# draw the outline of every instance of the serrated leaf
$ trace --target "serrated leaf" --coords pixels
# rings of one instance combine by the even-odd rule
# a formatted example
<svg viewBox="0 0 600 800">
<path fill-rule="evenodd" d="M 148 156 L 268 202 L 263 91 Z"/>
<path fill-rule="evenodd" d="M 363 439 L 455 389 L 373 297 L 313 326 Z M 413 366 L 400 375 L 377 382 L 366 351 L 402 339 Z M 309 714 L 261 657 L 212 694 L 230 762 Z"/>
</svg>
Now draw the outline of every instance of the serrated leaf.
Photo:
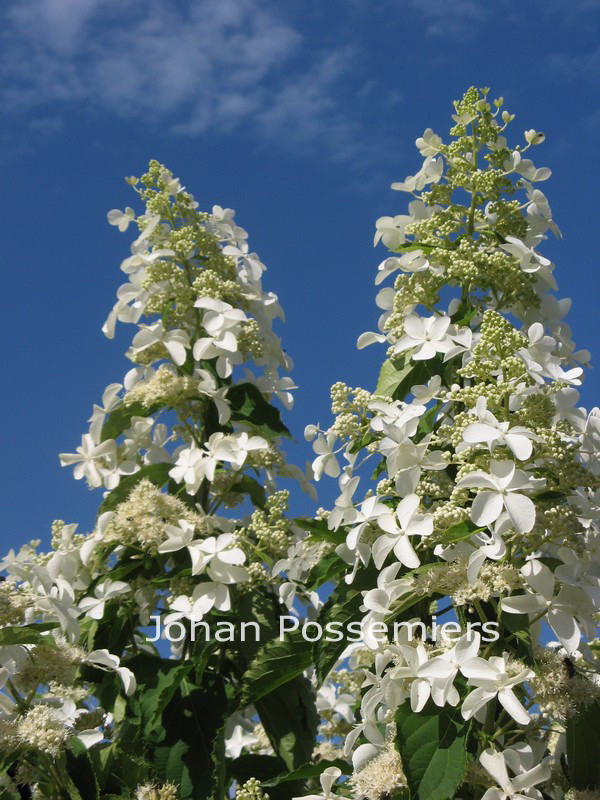
<svg viewBox="0 0 600 800">
<path fill-rule="evenodd" d="M 205 679 L 201 688 L 190 684 L 178 691 L 165 709 L 162 717 L 161 740 L 154 750 L 154 765 L 161 780 L 171 781 L 179 786 L 180 800 L 203 800 L 210 795 L 213 785 L 213 743 L 227 716 L 227 701 L 222 679 L 212 674 L 209 681 Z"/>
<path fill-rule="evenodd" d="M 319 718 L 316 711 L 314 691 L 310 683 L 304 676 L 298 675 L 255 702 L 255 707 L 275 753 L 281 758 L 288 769 L 293 769 L 310 760 L 313 752 Z M 240 621 L 255 621 L 259 623 L 263 640 L 277 642 L 279 635 L 279 617 L 286 612 L 275 596 L 269 593 L 259 591 L 241 599 L 238 611 Z M 251 638 L 237 643 L 240 661 L 249 665 L 257 655 L 262 646 Z"/>
<path fill-rule="evenodd" d="M 316 710 L 314 691 L 309 680 L 303 676 L 298 676 L 256 702 L 255 706 L 264 729 L 275 752 L 285 762 L 287 769 L 293 769 L 310 760 L 315 746 L 319 717 Z"/>
<path fill-rule="evenodd" d="M 456 790 L 463 781 L 466 768 L 466 742 L 468 723 L 462 718 L 460 707 L 454 708 L 450 706 L 439 708 L 430 700 L 418 714 L 412 711 L 408 702 L 403 703 L 396 711 L 396 747 L 400 753 L 411 796 L 415 800 L 450 800 L 455 797 Z"/>
<path fill-rule="evenodd" d="M 404 400 L 410 392 L 412 386 L 426 383 L 433 375 L 442 374 L 443 364 L 439 356 L 425 361 L 411 361 L 411 350 L 404 355 L 404 361 L 402 367 L 395 368 L 391 361 L 387 360 L 382 366 L 375 394 L 381 394 L 396 400 Z"/>
<path fill-rule="evenodd" d="M 312 664 L 312 644 L 295 631 L 284 640 L 277 638 L 265 644 L 258 652 L 243 675 L 241 691 L 241 704 L 245 706 L 253 704 L 258 700 L 304 672 Z"/>
</svg>

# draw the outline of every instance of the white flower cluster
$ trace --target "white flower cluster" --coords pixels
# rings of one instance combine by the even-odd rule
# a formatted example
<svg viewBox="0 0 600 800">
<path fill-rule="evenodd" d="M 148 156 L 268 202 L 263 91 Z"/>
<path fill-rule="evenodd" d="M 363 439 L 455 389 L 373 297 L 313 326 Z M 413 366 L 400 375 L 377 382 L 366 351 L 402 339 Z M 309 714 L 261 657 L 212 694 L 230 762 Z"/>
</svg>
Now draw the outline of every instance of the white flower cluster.
<svg viewBox="0 0 600 800">
<path fill-rule="evenodd" d="M 578 407 L 578 392 L 589 353 L 576 350 L 564 317 L 571 301 L 555 297 L 554 265 L 537 251 L 549 231 L 559 235 L 546 196 L 533 185 L 550 177 L 550 170 L 537 167 L 522 154 L 545 138 L 534 131 L 526 132 L 524 145 L 511 150 L 503 133 L 512 116 L 487 102 L 485 90 L 470 89 L 456 107 L 450 145 L 429 129 L 416 142 L 425 162 L 418 173 L 391 187 L 412 195 L 407 214 L 378 219 L 375 239 L 392 251 L 378 267 L 377 284 L 393 276 L 394 286 L 378 291 L 379 332 L 360 335 L 358 348 L 384 341 L 389 351 L 374 394 L 336 384 L 332 391 L 334 423 L 328 430 L 310 424 L 304 433 L 315 449 L 314 475 L 338 478 L 340 493 L 321 536 L 334 544 L 340 565 L 337 574 L 350 587 L 360 579 L 363 624 L 404 620 L 423 621 L 427 633 L 435 630 L 435 607 L 456 613 L 458 628 L 498 623 L 500 635 L 488 643 L 472 630 L 454 641 L 364 639 L 372 654 L 359 697 L 354 729 L 346 736 L 345 753 L 353 759 L 356 784 L 366 763 L 382 757 L 396 732 L 395 714 L 406 702 L 416 714 L 428 703 L 440 708 L 460 705 L 462 719 L 477 721 L 480 764 L 488 774 L 485 800 L 513 797 L 542 797 L 533 787 L 545 782 L 545 796 L 561 797 L 570 784 L 559 763 L 565 748 L 565 718 L 578 703 L 594 701 L 600 667 L 590 643 L 596 635 L 600 600 L 600 414 Z M 543 661 L 516 631 L 526 631 L 536 642 L 554 637 L 558 652 L 574 666 L 576 681 L 564 676 L 562 702 L 550 694 Z M 310 576 L 310 547 L 281 563 L 292 583 Z M 356 501 L 360 483 L 366 484 L 365 499 Z M 580 678 L 588 690 L 574 692 Z M 393 793 L 395 784 L 391 777 L 386 792 Z"/>
<path fill-rule="evenodd" d="M 60 454 L 61 465 L 74 465 L 74 477 L 105 491 L 95 529 L 89 536 L 77 534 L 75 525 L 54 524 L 52 552 L 38 555 L 34 544 L 4 558 L 0 565 L 7 578 L 0 585 L 0 760 L 9 753 L 25 783 L 37 786 L 42 755 L 55 761 L 48 790 L 62 795 L 64 751 L 77 739 L 88 747 L 115 739 L 115 716 L 124 714 L 119 692 L 130 698 L 136 690 L 136 676 L 124 663 L 142 653 L 160 660 L 159 652 L 143 639 L 142 630 L 157 613 L 166 625 L 177 623 L 189 633 L 186 642 L 171 642 L 172 657 L 188 659 L 192 649 L 191 626 L 208 615 L 231 612 L 242 594 L 261 581 L 265 593 L 276 591 L 281 583 L 263 568 L 298 538 L 285 519 L 288 493 L 275 491 L 278 475 L 307 481 L 300 470 L 287 464 L 279 443 L 288 432 L 272 399 L 291 409 L 293 380 L 279 374 L 293 366 L 272 329 L 273 320 L 284 315 L 275 295 L 262 289 L 261 280 L 265 267 L 248 246 L 246 232 L 234 222 L 234 211 L 215 206 L 210 213 L 199 212 L 195 200 L 164 167 L 154 161 L 141 180 L 129 179 L 146 205 L 145 213 L 110 211 L 107 218 L 122 231 L 135 224 L 140 231 L 121 267 L 127 279 L 102 330 L 112 339 L 117 321 L 136 327 L 127 355 L 134 364 L 122 383 L 108 385 L 75 454 Z M 176 798 L 176 786 L 139 782 L 137 797 Z M 218 515 L 217 510 L 244 505 L 250 498 L 257 511 L 244 507 L 241 520 Z M 109 692 L 102 677 L 108 673 L 118 678 Z M 236 746 L 232 725 L 228 749 Z M 255 532 L 262 508 L 260 536 Z"/>
</svg>

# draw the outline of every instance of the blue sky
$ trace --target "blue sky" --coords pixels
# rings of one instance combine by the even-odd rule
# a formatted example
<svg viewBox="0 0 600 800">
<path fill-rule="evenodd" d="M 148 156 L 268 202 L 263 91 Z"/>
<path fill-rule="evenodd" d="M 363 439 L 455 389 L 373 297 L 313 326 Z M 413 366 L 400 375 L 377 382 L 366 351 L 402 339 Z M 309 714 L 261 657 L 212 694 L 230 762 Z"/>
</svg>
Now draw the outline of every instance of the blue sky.
<svg viewBox="0 0 600 800">
<path fill-rule="evenodd" d="M 106 211 L 132 203 L 133 195 L 122 176 L 141 173 L 151 157 L 165 162 L 207 209 L 215 203 L 235 208 L 239 223 L 249 231 L 251 246 L 269 267 L 263 285 L 278 294 L 288 316 L 282 340 L 295 362 L 298 401 L 287 421 L 299 441 L 289 454 L 302 465 L 312 452 L 301 436 L 305 423 L 329 421 L 329 386 L 337 380 L 373 388 L 384 348 L 355 349 L 357 335 L 376 326 L 374 273 L 385 252 L 371 248 L 376 217 L 405 212 L 406 197 L 391 191 L 388 184 L 414 172 L 420 162 L 413 140 L 428 126 L 445 135 L 452 103 L 469 85 L 488 86 L 516 116 L 515 136 L 532 127 L 546 132 L 547 142 L 535 150 L 536 164 L 551 167 L 554 176 L 543 186 L 565 239 L 547 243 L 542 251 L 556 262 L 561 295 L 574 298 L 570 320 L 578 346 L 598 351 L 597 211 L 600 61 L 598 0 L 495 1 L 458 0 L 311 0 L 276 2 L 257 0 L 18 0 L 1 10 L 0 59 L 2 218 L 4 389 L 0 395 L 4 425 L 2 550 L 36 537 L 47 541 L 51 520 L 61 518 L 90 530 L 100 498 L 58 465 L 58 451 L 73 451 L 106 384 L 121 380 L 128 364 L 123 356 L 129 332 L 110 343 L 99 331 L 122 279 L 117 265 L 128 254 L 129 238 L 106 225 Z M 598 403 L 600 381 L 592 369 L 581 392 L 587 407 Z M 333 498 L 336 485 L 329 479 L 319 494 L 324 505 Z M 297 500 L 293 506 L 310 514 L 310 502 Z"/>
</svg>

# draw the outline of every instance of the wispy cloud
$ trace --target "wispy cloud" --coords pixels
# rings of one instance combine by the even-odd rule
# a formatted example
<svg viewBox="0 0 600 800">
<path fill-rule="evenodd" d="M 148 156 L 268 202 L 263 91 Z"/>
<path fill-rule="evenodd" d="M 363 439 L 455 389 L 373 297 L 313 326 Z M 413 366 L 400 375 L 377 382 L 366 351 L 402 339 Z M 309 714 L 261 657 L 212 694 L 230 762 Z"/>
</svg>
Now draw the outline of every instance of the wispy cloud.
<svg viewBox="0 0 600 800">
<path fill-rule="evenodd" d="M 251 131 L 259 140 L 284 140 L 291 146 L 317 144 L 328 147 L 338 158 L 350 157 L 358 145 L 360 123 L 350 112 L 342 94 L 361 95 L 369 81 L 357 74 L 358 54 L 348 45 L 331 50 L 307 40 L 274 3 L 263 0 L 196 0 L 192 4 L 157 0 L 22 0 L 4 13 L 0 63 L 0 96 L 6 113 L 38 126 L 37 130 L 51 131 L 65 115 L 96 113 L 164 125 L 179 135 L 199 135 L 209 132 Z"/>
<path fill-rule="evenodd" d="M 427 36 L 460 39 L 467 39 L 479 32 L 480 26 L 493 12 L 494 4 L 483 3 L 479 0 L 406 0 L 407 6 L 421 17 L 425 27 L 425 32 Z"/>
</svg>

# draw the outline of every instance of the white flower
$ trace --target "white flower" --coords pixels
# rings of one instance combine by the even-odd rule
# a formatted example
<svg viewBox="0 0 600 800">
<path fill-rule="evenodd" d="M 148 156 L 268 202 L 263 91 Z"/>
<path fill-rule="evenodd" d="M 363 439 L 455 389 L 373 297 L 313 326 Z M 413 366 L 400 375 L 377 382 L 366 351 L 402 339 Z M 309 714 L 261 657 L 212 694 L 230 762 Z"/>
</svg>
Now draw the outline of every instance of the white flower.
<svg viewBox="0 0 600 800">
<path fill-rule="evenodd" d="M 377 568 L 381 568 L 389 552 L 393 550 L 396 557 L 401 563 L 410 568 L 419 567 L 420 561 L 410 541 L 409 536 L 427 537 L 433 532 L 433 516 L 416 513 L 420 503 L 420 498 L 415 494 L 410 494 L 400 501 L 394 514 L 387 513 L 380 515 L 377 521 L 380 528 L 385 531 L 387 535 L 380 536 L 373 545 L 373 560 Z"/>
<path fill-rule="evenodd" d="M 411 193 L 422 190 L 428 183 L 437 183 L 441 179 L 443 172 L 443 162 L 441 157 L 436 159 L 431 156 L 427 156 L 424 161 L 422 168 L 416 175 L 407 177 L 404 182 L 395 182 L 390 185 L 392 189 Z"/>
<path fill-rule="evenodd" d="M 235 308 L 228 303 L 206 296 L 198 299 L 193 306 L 204 310 L 202 317 L 202 324 L 206 331 L 212 336 L 217 336 L 227 330 L 235 330 L 239 329 L 240 324 L 248 320 L 247 316 L 244 311 Z"/>
<path fill-rule="evenodd" d="M 549 568 L 536 559 L 532 559 L 522 567 L 521 573 L 532 591 L 525 594 L 503 598 L 501 605 L 503 610 L 512 613 L 523 613 L 538 615 L 546 611 L 546 620 L 567 652 L 571 653 L 578 649 L 581 633 L 575 619 L 576 609 L 573 593 L 567 589 L 563 589 L 554 597 L 555 577 Z"/>
<path fill-rule="evenodd" d="M 385 504 L 381 503 L 376 495 L 374 495 L 364 500 L 356 510 L 352 521 L 347 521 L 346 524 L 353 526 L 348 533 L 346 539 L 346 544 L 351 551 L 356 548 L 361 539 L 363 534 L 368 526 L 380 519 L 382 515 L 389 514 L 389 508 Z"/>
<path fill-rule="evenodd" d="M 291 800 L 333 800 L 337 797 L 332 788 L 335 783 L 342 773 L 340 769 L 336 767 L 328 767 L 320 774 L 319 778 L 322 790 L 322 794 L 312 795 L 308 795 L 300 797 L 295 797 Z"/>
<path fill-rule="evenodd" d="M 556 355 L 557 343 L 554 338 L 545 335 L 543 325 L 537 321 L 529 327 L 528 332 L 529 343 L 527 348 L 521 348 L 518 352 L 525 364 L 528 374 L 539 384 L 545 384 L 545 378 L 575 385 L 581 385 L 580 375 L 584 372 L 580 366 L 564 372 L 561 366 L 561 359 Z"/>
<path fill-rule="evenodd" d="M 192 574 L 198 574 L 205 571 L 214 582 L 229 584 L 247 581 L 248 577 L 246 571 L 239 566 L 245 563 L 246 557 L 243 551 L 238 547 L 234 546 L 236 540 L 234 534 L 224 533 L 216 537 L 210 537 L 200 542 L 193 557 Z"/>
<path fill-rule="evenodd" d="M 210 459 L 205 451 L 193 446 L 180 451 L 175 465 L 169 472 L 170 477 L 178 483 L 185 483 L 187 492 L 192 495 L 196 493 L 205 477 L 209 480 L 214 478 L 215 461 Z"/>
<path fill-rule="evenodd" d="M 293 406 L 294 398 L 290 391 L 298 388 L 292 379 L 288 376 L 279 377 L 277 369 L 273 368 L 265 371 L 263 375 L 259 376 L 254 382 L 262 393 L 268 395 L 273 395 L 278 398 L 285 408 L 290 411 Z"/>
<path fill-rule="evenodd" d="M 224 387 L 218 388 L 214 377 L 209 371 L 197 367 L 194 372 L 194 377 L 200 378 L 200 382 L 198 386 L 199 393 L 209 397 L 215 405 L 218 413 L 219 423 L 223 425 L 230 421 L 231 413 L 230 407 L 225 398 L 228 387 Z"/>
<path fill-rule="evenodd" d="M 417 138 L 415 143 L 420 152 L 424 157 L 436 155 L 439 151 L 442 141 L 441 137 L 433 132 L 431 128 L 427 128 L 421 137 Z"/>
<path fill-rule="evenodd" d="M 538 488 L 544 485 L 544 479 L 536 479 L 524 471 L 516 468 L 514 462 L 491 459 L 489 474 L 479 470 L 471 473 L 460 479 L 456 484 L 458 488 L 470 488 L 481 489 L 473 501 L 471 512 L 471 518 L 476 525 L 483 526 L 489 525 L 497 520 L 505 508 L 517 531 L 523 533 L 531 531 L 535 523 L 536 511 L 533 501 L 521 492 L 525 490 Z"/>
<path fill-rule="evenodd" d="M 551 769 L 548 763 L 544 761 L 533 766 L 533 756 L 528 760 L 530 769 L 524 770 L 522 755 L 514 748 L 510 748 L 501 753 L 489 747 L 480 754 L 479 759 L 482 765 L 497 783 L 499 788 L 489 788 L 484 794 L 481 800 L 531 800 L 531 798 L 542 798 L 541 792 L 531 788 L 549 779 L 551 775 Z M 515 774 L 513 778 L 508 777 L 507 764 Z M 531 755 L 531 747 L 524 748 L 527 755 Z"/>
<path fill-rule="evenodd" d="M 500 422 L 487 408 L 485 397 L 478 397 L 475 409 L 479 422 L 470 424 L 463 430 L 463 440 L 469 444 L 484 442 L 489 445 L 492 452 L 496 445 L 506 445 L 513 453 L 515 457 L 521 460 L 526 460 L 532 455 L 532 439 L 537 440 L 536 435 L 525 428 L 518 426 L 510 427 L 510 422 Z"/>
<path fill-rule="evenodd" d="M 411 391 L 414 398 L 414 403 L 421 405 L 425 405 L 439 394 L 441 385 L 441 378 L 439 375 L 435 375 L 424 385 L 418 385 L 412 386 Z"/>
<path fill-rule="evenodd" d="M 225 747 L 225 754 L 227 758 L 238 758 L 245 748 L 250 747 L 258 742 L 257 737 L 251 733 L 246 732 L 245 728 L 240 724 L 234 726 L 232 731 L 226 736 Z M 229 730 L 229 722 L 228 724 L 228 732 Z"/>
<path fill-rule="evenodd" d="M 391 700 L 393 705 L 404 700 L 405 688 L 402 684 L 394 688 L 393 684 L 399 680 L 403 683 L 410 682 L 410 699 L 412 711 L 416 713 L 422 710 L 431 695 L 433 677 L 444 678 L 448 673 L 449 665 L 437 659 L 428 660 L 428 654 L 422 643 L 415 646 L 402 644 L 397 648 L 405 663 L 388 670 L 382 682 L 382 687 L 386 701 Z"/>
<path fill-rule="evenodd" d="M 242 362 L 242 358 L 238 350 L 237 338 L 231 330 L 225 330 L 223 333 L 216 336 L 203 337 L 195 341 L 193 348 L 193 356 L 196 361 L 207 359 L 217 358 L 217 362 L 216 367 L 218 375 L 222 378 L 229 377 L 233 370 L 233 366 Z"/>
<path fill-rule="evenodd" d="M 79 603 L 79 607 L 88 617 L 98 620 L 103 618 L 106 600 L 113 598 L 130 591 L 130 587 L 127 583 L 120 581 L 114 581 L 108 578 L 103 583 L 96 586 L 94 590 L 95 597 L 84 597 Z"/>
<path fill-rule="evenodd" d="M 90 487 L 95 488 L 103 485 L 104 477 L 113 472 L 117 464 L 117 456 L 116 445 L 113 439 L 109 439 L 99 444 L 96 443 L 90 434 L 83 434 L 81 446 L 76 448 L 76 454 L 62 453 L 58 456 L 62 466 L 75 464 L 74 477 L 77 481 L 85 477 Z"/>
<path fill-rule="evenodd" d="M 339 478 L 339 486 L 341 490 L 340 496 L 336 499 L 334 508 L 329 515 L 327 522 L 329 530 L 337 530 L 341 524 L 346 525 L 355 523 L 359 516 L 359 512 L 353 505 L 352 497 L 360 481 L 360 476 L 350 477 L 346 472 Z"/>
<path fill-rule="evenodd" d="M 459 701 L 459 693 L 453 685 L 454 680 L 463 667 L 476 657 L 479 650 L 481 638 L 479 633 L 468 632 L 461 636 L 452 649 L 433 659 L 421 670 L 420 675 L 431 679 L 431 694 L 433 702 L 441 707 L 447 703 L 453 706 L 457 705 Z M 447 673 L 442 675 L 440 665 L 446 667 Z"/>
<path fill-rule="evenodd" d="M 509 675 L 507 668 L 507 653 L 502 656 L 492 656 L 487 660 L 477 657 L 471 659 L 460 667 L 462 673 L 468 680 L 468 685 L 476 687 L 464 700 L 461 710 L 462 716 L 466 719 L 470 719 L 493 698 L 497 697 L 499 702 L 515 721 L 522 725 L 527 725 L 530 721 L 529 715 L 514 693 L 513 687 L 533 677 L 534 673 L 530 669 L 525 668 L 515 675 Z"/>
<path fill-rule="evenodd" d="M 188 333 L 181 329 L 165 331 L 162 321 L 159 320 L 151 325 L 139 325 L 140 329 L 133 339 L 130 351 L 130 355 L 134 357 L 148 348 L 158 343 L 162 343 L 168 352 L 174 363 L 179 366 L 183 365 L 186 359 L 186 349 L 190 345 Z"/>
<path fill-rule="evenodd" d="M 107 213 L 107 218 L 110 225 L 117 226 L 119 231 L 122 232 L 126 231 L 130 223 L 136 219 L 135 211 L 132 208 L 126 207 L 124 212 L 118 209 L 113 209 Z"/>
<path fill-rule="evenodd" d="M 267 448 L 268 444 L 266 440 L 259 436 L 249 436 L 247 432 L 235 433 L 230 435 L 219 432 L 215 432 L 209 439 L 206 445 L 207 450 L 211 459 L 215 461 L 225 461 L 231 463 L 234 469 L 238 470 L 244 465 L 249 453 L 258 450 Z"/>
<path fill-rule="evenodd" d="M 318 456 L 313 462 L 312 466 L 315 480 L 319 480 L 324 472 L 331 477 L 338 477 L 340 473 L 340 468 L 336 457 L 334 453 L 334 447 L 337 440 L 336 434 L 331 433 L 325 438 L 321 433 L 313 444 L 313 450 Z"/>
<path fill-rule="evenodd" d="M 500 244 L 501 248 L 518 259 L 522 271 L 529 274 L 536 274 L 548 284 L 552 289 L 557 290 L 557 285 L 552 273 L 553 265 L 551 261 L 536 253 L 533 246 L 531 247 L 522 241 L 512 236 L 506 236 L 506 244 Z"/>
<path fill-rule="evenodd" d="M 376 222 L 376 232 L 374 240 L 376 246 L 380 239 L 384 245 L 390 250 L 398 250 L 402 244 L 406 241 L 405 230 L 407 226 L 412 220 L 410 216 L 404 215 L 397 215 L 393 217 L 387 216 L 380 217 Z"/>
<path fill-rule="evenodd" d="M 506 553 L 506 546 L 502 537 L 503 533 L 512 529 L 513 524 L 508 514 L 502 513 L 495 522 L 493 531 L 480 530 L 471 537 L 471 543 L 475 545 L 477 549 L 470 553 L 467 572 L 467 578 L 470 583 L 474 583 L 484 562 L 488 558 L 492 560 L 499 560 L 503 558 Z"/>
<path fill-rule="evenodd" d="M 453 345 L 452 340 L 448 334 L 448 330 L 451 322 L 450 317 L 446 315 L 436 315 L 429 317 L 421 317 L 412 313 L 404 318 L 404 334 L 393 346 L 394 353 L 398 353 L 415 348 L 411 355 L 411 360 L 427 360 L 432 358 L 438 353 L 446 353 Z"/>
<path fill-rule="evenodd" d="M 136 680 L 132 671 L 125 667 L 120 667 L 120 660 L 118 656 L 111 654 L 105 649 L 91 651 L 85 658 L 83 662 L 91 664 L 97 667 L 116 672 L 122 680 L 125 692 L 129 696 L 136 690 Z"/>
<path fill-rule="evenodd" d="M 91 423 L 89 432 L 94 442 L 99 442 L 101 437 L 101 430 L 107 415 L 122 403 L 121 399 L 118 395 L 122 388 L 122 384 L 114 383 L 107 386 L 102 396 L 102 407 L 94 403 L 92 417 L 87 421 Z"/>
</svg>

